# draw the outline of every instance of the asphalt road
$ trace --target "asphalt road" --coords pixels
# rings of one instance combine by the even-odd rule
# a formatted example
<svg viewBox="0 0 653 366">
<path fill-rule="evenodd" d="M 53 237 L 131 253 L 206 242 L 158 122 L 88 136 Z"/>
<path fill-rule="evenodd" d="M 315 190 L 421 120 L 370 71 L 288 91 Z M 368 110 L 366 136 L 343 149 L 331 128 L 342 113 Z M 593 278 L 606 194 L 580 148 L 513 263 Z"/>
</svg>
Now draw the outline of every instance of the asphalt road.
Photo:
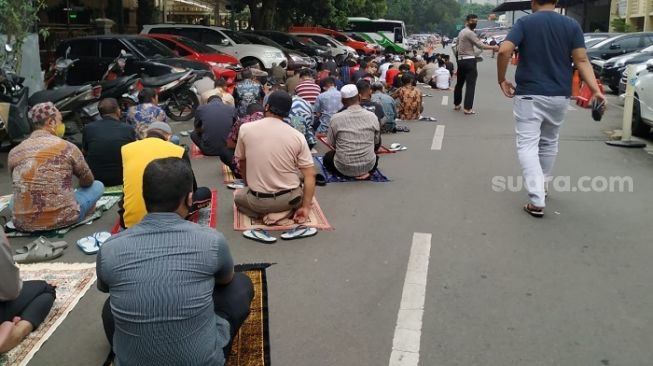
<svg viewBox="0 0 653 366">
<path fill-rule="evenodd" d="M 408 147 L 407 151 L 381 157 L 380 167 L 393 182 L 332 184 L 317 189 L 317 198 L 335 230 L 322 232 L 312 238 L 266 246 L 243 238 L 232 227 L 232 192 L 224 188 L 217 158 L 192 161 L 199 184 L 219 189 L 218 228 L 227 238 L 238 263 L 265 262 L 275 263 L 268 270 L 272 364 L 300 366 L 389 365 L 394 340 L 404 357 L 399 365 L 412 365 L 419 354 L 419 366 L 528 365 L 650 365 L 653 358 L 653 283 L 651 226 L 653 219 L 653 157 L 643 149 L 629 150 L 604 145 L 610 131 L 620 128 L 622 110 L 612 103 L 602 123 L 592 122 L 589 111 L 572 107 L 563 130 L 556 174 L 575 180 L 580 177 L 632 177 L 633 192 L 551 192 L 545 219 L 534 219 L 521 210 L 527 195 L 523 192 L 495 192 L 492 178 L 520 176 L 515 147 L 510 100 L 502 96 L 496 83 L 495 61 L 488 58 L 479 67 L 475 117 L 452 111 L 452 92 L 427 91 L 425 114 L 438 117 L 438 122 L 403 122 L 412 129 L 410 133 L 383 136 L 386 145 L 396 141 Z M 92 288 L 35 356 L 29 365 L 100 365 L 109 350 L 100 319 L 101 305 L 107 296 Z M 67 262 L 93 262 L 96 257 L 83 255 L 73 243 L 91 232 L 110 229 L 116 217 L 113 210 L 95 223 L 70 232 L 65 238 L 71 245 L 61 260 Z M 423 320 L 412 319 L 410 332 L 395 331 L 399 308 L 412 301 L 423 302 Z M 430 260 L 420 251 L 408 265 L 415 232 L 424 234 L 420 243 L 430 247 Z M 425 274 L 413 291 L 403 291 L 407 273 Z M 7 171 L 1 173 L 0 187 L 5 194 L 12 192 Z M 441 150 L 434 141 L 436 126 L 440 126 Z M 23 239 L 11 240 L 16 249 L 27 241 Z M 189 129 L 190 123 L 175 126 L 176 130 Z M 443 105 L 443 96 L 448 96 L 448 105 Z"/>
</svg>

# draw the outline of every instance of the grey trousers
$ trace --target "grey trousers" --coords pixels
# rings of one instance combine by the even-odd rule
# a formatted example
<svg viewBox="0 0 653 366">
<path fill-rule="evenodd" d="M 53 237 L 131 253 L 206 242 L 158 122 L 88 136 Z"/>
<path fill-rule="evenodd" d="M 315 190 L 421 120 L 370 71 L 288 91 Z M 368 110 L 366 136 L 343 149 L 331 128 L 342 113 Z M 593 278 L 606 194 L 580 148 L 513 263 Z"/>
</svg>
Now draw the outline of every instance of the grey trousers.
<svg viewBox="0 0 653 366">
<path fill-rule="evenodd" d="M 558 151 L 559 131 L 568 110 L 569 98 L 562 96 L 519 95 L 514 97 L 513 106 L 513 112 L 515 121 L 516 143 L 518 155 L 527 192 L 531 203 L 536 206 L 545 208 L 545 181 L 552 179 L 552 173 Z"/>
</svg>

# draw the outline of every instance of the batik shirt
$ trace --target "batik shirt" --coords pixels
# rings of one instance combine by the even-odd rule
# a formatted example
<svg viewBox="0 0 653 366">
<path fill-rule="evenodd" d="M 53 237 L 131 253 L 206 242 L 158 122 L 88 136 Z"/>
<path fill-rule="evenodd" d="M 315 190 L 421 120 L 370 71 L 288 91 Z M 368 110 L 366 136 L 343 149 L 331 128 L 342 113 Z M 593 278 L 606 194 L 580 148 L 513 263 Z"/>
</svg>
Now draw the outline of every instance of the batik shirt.
<svg viewBox="0 0 653 366">
<path fill-rule="evenodd" d="M 30 137 L 10 151 L 8 158 L 8 164 L 13 186 L 13 220 L 17 229 L 27 231 L 51 230 L 71 225 L 78 221 L 80 213 L 80 208 L 74 194 L 73 175 L 78 177 L 80 181 L 93 181 L 93 175 L 80 150 L 73 144 L 42 130 L 37 130 L 32 133 Z"/>
<path fill-rule="evenodd" d="M 320 124 L 316 132 L 317 133 L 326 133 L 331 117 L 343 108 L 340 92 L 334 87 L 333 87 L 319 95 L 313 107 L 314 112 L 320 113 Z"/>
<path fill-rule="evenodd" d="M 255 112 L 255 113 L 238 118 L 231 128 L 230 132 L 228 136 L 228 140 L 232 140 L 235 144 L 238 139 L 240 128 L 243 124 L 259 120 L 263 118 L 264 114 L 261 112 Z"/>
<path fill-rule="evenodd" d="M 234 91 L 234 97 L 237 103 L 236 107 L 239 115 L 244 116 L 246 115 L 247 107 L 252 104 L 256 103 L 260 103 L 263 95 L 263 91 L 260 84 L 250 79 L 241 82 L 237 85 Z"/>
<path fill-rule="evenodd" d="M 398 113 L 400 118 L 403 120 L 416 120 L 420 118 L 422 102 L 422 97 L 421 92 L 411 85 L 403 87 L 396 91 L 397 98 L 399 103 Z"/>
<path fill-rule="evenodd" d="M 312 125 L 313 123 L 313 111 L 311 105 L 303 99 L 297 96 L 293 96 L 291 109 L 288 116 L 282 120 L 303 134 L 309 146 L 313 146 L 317 143 Z"/>
<path fill-rule="evenodd" d="M 127 119 L 128 123 L 134 126 L 138 138 L 141 139 L 145 138 L 147 129 L 151 123 L 159 121 L 162 122 L 166 122 L 167 117 L 165 111 L 160 107 L 151 103 L 144 103 L 129 108 Z"/>
</svg>

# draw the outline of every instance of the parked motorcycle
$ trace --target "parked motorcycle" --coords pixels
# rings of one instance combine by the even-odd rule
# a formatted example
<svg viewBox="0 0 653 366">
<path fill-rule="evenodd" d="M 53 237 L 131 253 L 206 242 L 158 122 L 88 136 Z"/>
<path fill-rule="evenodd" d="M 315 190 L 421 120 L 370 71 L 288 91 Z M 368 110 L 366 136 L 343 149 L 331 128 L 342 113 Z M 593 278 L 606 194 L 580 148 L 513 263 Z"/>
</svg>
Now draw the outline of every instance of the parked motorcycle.
<svg viewBox="0 0 653 366">
<path fill-rule="evenodd" d="M 32 131 L 33 127 L 27 115 L 28 109 L 28 88 L 23 87 L 24 78 L 17 75 L 11 69 L 8 64 L 13 55 L 11 45 L 5 44 L 5 56 L 2 64 L 0 67 L 0 141 L 4 147 L 16 145 L 29 136 Z"/>
</svg>

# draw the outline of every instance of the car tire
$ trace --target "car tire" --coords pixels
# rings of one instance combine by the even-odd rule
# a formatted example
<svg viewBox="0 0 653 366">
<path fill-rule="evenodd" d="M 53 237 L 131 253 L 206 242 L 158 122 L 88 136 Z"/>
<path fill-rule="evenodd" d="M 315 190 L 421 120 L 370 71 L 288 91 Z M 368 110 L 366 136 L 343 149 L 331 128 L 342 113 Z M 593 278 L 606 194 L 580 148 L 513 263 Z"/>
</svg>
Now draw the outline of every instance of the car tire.
<svg viewBox="0 0 653 366">
<path fill-rule="evenodd" d="M 611 90 L 616 94 L 620 93 L 619 92 L 619 86 L 618 84 L 616 85 L 608 85 Z"/>
<path fill-rule="evenodd" d="M 641 115 L 641 108 L 640 103 L 636 95 L 633 105 L 632 128 L 632 135 L 640 137 L 647 137 L 650 132 L 650 127 L 642 120 Z"/>
<path fill-rule="evenodd" d="M 251 57 L 247 57 L 240 60 L 243 67 L 257 67 L 261 70 L 265 71 L 265 67 L 261 61 L 255 58 Z"/>
</svg>

